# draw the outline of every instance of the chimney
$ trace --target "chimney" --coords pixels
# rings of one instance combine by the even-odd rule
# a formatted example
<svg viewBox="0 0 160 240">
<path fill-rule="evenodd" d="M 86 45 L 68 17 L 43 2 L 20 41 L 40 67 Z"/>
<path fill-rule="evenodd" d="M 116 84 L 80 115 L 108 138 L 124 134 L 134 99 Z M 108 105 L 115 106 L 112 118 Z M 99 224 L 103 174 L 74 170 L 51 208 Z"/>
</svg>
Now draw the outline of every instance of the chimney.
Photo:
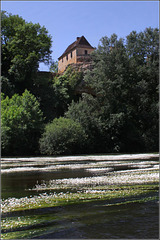
<svg viewBox="0 0 160 240">
<path fill-rule="evenodd" d="M 80 38 L 81 37 L 77 37 L 77 42 Z"/>
</svg>

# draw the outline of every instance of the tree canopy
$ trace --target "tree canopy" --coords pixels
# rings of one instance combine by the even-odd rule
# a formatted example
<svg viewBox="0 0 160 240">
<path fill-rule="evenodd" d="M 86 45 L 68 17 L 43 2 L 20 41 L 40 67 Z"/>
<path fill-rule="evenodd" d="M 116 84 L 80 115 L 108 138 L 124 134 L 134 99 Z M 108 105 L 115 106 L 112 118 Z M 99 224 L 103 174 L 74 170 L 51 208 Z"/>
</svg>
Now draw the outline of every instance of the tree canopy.
<svg viewBox="0 0 160 240">
<path fill-rule="evenodd" d="M 17 15 L 13 15 L 2 11 L 1 31 L 2 53 L 2 76 L 8 79 L 8 84 L 14 86 L 14 91 L 18 93 L 22 93 L 26 88 L 31 89 L 36 72 L 38 71 L 39 63 L 44 62 L 42 63 L 49 64 L 51 57 L 51 37 L 45 27 L 42 27 L 38 24 L 34 24 L 31 22 L 27 22 L 21 17 Z M 2 92 L 3 90 L 3 81 L 2 82 Z M 5 83 L 6 86 L 6 80 Z"/>
<path fill-rule="evenodd" d="M 41 110 L 38 102 L 35 96 L 33 96 L 27 89 L 22 95 L 14 94 L 12 98 L 6 97 L 2 93 L 1 108 L 1 126 L 2 130 L 1 134 L 2 146 L 2 155 L 26 155 L 38 153 L 38 141 L 43 129 L 43 120 L 44 122 L 43 114 Z"/>
<path fill-rule="evenodd" d="M 66 115 L 68 117 L 79 121 L 86 130 L 92 141 L 92 148 L 98 152 L 126 152 L 149 151 L 158 151 L 158 73 L 159 57 L 158 53 L 159 45 L 159 36 L 158 29 L 147 28 L 144 32 L 137 33 L 134 31 L 125 39 L 118 39 L 117 35 L 113 34 L 110 38 L 103 37 L 98 47 L 92 54 L 93 64 L 93 69 L 84 75 L 84 83 L 95 91 L 95 97 L 85 94 L 83 98 L 77 103 L 72 102 Z"/>
</svg>

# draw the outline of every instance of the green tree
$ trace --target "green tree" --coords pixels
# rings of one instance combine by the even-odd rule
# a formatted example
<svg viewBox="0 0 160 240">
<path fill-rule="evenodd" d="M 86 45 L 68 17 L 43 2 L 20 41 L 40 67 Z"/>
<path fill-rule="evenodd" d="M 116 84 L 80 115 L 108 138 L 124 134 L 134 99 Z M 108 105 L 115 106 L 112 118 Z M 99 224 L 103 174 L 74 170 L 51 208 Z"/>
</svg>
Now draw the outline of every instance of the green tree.
<svg viewBox="0 0 160 240">
<path fill-rule="evenodd" d="M 94 151 L 109 152 L 158 151 L 158 58 L 158 51 L 159 47 L 158 38 L 158 29 L 153 29 L 149 28 L 139 34 L 132 32 L 127 38 L 127 42 L 113 34 L 110 38 L 106 37 L 102 38 L 98 47 L 92 54 L 93 69 L 85 74 L 84 79 L 85 84 L 90 88 L 94 90 L 95 96 L 91 98 L 88 94 L 80 101 L 76 103 L 72 103 L 66 115 L 69 118 L 79 121 L 94 143 Z M 94 122 L 94 130 L 90 127 Z M 101 141 L 101 147 L 97 144 Z"/>
<path fill-rule="evenodd" d="M 74 102 L 74 101 L 69 105 L 68 110 L 65 114 L 65 118 L 66 117 L 75 121 L 79 122 L 84 129 L 88 137 L 86 141 L 85 147 L 83 151 L 85 153 L 90 153 L 101 152 L 101 153 L 107 148 L 106 141 L 104 141 L 103 122 L 102 124 L 100 113 L 100 108 L 99 103 L 96 98 L 89 94 L 83 93 L 81 98 L 80 98 L 78 102 Z"/>
<path fill-rule="evenodd" d="M 38 149 L 39 145 L 38 144 L 39 138 L 43 130 L 43 115 L 39 107 L 39 104 L 35 97 L 27 89 L 22 95 L 14 94 L 10 99 L 7 95 L 6 99 L 2 93 L 1 108 L 1 129 L 2 151 L 2 155 L 28 155 L 38 153 Z"/>
<path fill-rule="evenodd" d="M 121 139 L 128 127 L 127 122 L 129 118 L 129 114 L 127 110 L 127 102 L 126 102 L 129 89 L 126 89 L 129 87 L 128 78 L 128 58 L 124 47 L 123 38 L 118 40 L 117 35 L 113 34 L 110 39 L 106 37 L 101 39 L 101 44 L 96 51 L 92 54 L 93 64 L 93 71 L 88 71 L 84 78 L 84 82 L 92 89 L 94 89 L 95 95 L 97 97 L 93 97 L 86 95 L 78 104 L 80 106 L 75 106 L 76 104 L 72 104 L 69 110 L 66 114 L 66 116 L 75 120 L 79 119 L 80 122 L 87 132 L 90 137 L 90 143 L 89 143 L 91 151 L 100 152 L 118 152 L 124 150 L 124 143 Z M 88 124 L 87 126 L 86 121 Z"/>
<path fill-rule="evenodd" d="M 22 18 L 17 15 L 13 15 L 2 11 L 1 31 L 2 53 L 2 76 L 6 77 L 9 80 L 10 84 L 15 86 L 15 92 L 22 93 L 26 88 L 31 90 L 34 82 L 35 75 L 38 70 L 39 64 L 42 62 L 48 65 L 51 59 L 51 37 L 45 27 L 42 27 L 38 24 L 28 23 Z"/>
<path fill-rule="evenodd" d="M 132 87 L 133 91 L 135 94 L 134 101 L 135 109 L 134 116 L 135 120 L 139 126 L 140 131 L 143 137 L 145 151 L 158 151 L 158 127 L 159 123 L 158 118 L 158 106 L 159 96 L 158 92 L 159 76 L 159 30 L 156 28 L 154 29 L 150 27 L 145 29 L 145 31 L 138 33 L 134 31 L 130 33 L 127 37 L 127 52 L 129 56 L 129 60 L 130 68 L 132 72 L 133 79 L 135 84 Z"/>
<path fill-rule="evenodd" d="M 50 65 L 50 72 L 52 72 L 57 73 L 58 71 L 58 61 L 54 62 L 56 61 L 52 61 Z"/>
<path fill-rule="evenodd" d="M 79 97 L 80 96 L 76 94 L 75 90 L 78 85 L 83 79 L 83 73 L 73 69 L 71 66 L 69 66 L 63 75 L 58 75 L 54 77 L 53 82 L 53 86 L 55 94 L 56 102 L 56 108 L 57 116 L 63 116 L 65 111 L 67 111 L 68 107 L 68 106 L 72 101 L 73 100 L 77 101 Z"/>
<path fill-rule="evenodd" d="M 42 154 L 51 155 L 70 154 L 74 154 L 81 153 L 84 148 L 85 144 L 86 137 L 87 137 L 83 129 L 80 124 L 72 120 L 61 117 L 59 119 L 55 118 L 51 123 L 47 124 L 44 132 L 40 140 L 40 150 Z"/>
</svg>

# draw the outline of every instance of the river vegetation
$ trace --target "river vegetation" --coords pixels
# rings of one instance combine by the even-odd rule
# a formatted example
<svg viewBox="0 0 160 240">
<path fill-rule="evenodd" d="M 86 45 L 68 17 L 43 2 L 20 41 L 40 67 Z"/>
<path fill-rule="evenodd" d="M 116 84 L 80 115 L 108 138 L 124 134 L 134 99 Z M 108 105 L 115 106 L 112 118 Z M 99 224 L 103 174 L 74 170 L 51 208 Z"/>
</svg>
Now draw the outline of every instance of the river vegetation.
<svg viewBox="0 0 160 240">
<path fill-rule="evenodd" d="M 2 11 L 1 33 L 2 49 L 2 74 L 1 81 L 3 94 L 1 107 L 2 125 L 2 155 L 8 156 L 45 155 L 87 154 L 98 153 L 147 152 L 158 152 L 158 91 L 159 47 L 159 30 L 150 27 L 138 33 L 133 31 L 123 39 L 114 34 L 102 37 L 98 46 L 92 54 L 92 69 L 84 72 L 79 72 L 69 67 L 63 75 L 56 73 L 57 64 L 51 58 L 51 49 L 52 39 L 45 27 L 42 27 L 38 24 L 29 23 L 17 15 L 13 15 Z M 55 74 L 41 75 L 38 68 L 41 62 L 50 65 Z M 61 138 L 60 141 L 53 132 L 56 128 L 56 123 L 58 127 L 58 134 Z M 83 86 L 89 90 L 87 93 L 83 92 Z M 82 86 L 81 94 L 76 90 Z M 68 131 L 70 124 L 72 124 L 69 135 Z M 80 137 L 83 133 L 83 141 L 80 141 Z M 66 142 L 65 146 L 61 147 L 62 142 Z M 70 143 L 74 141 L 74 145 Z M 66 129 L 64 122 L 66 122 Z"/>
<path fill-rule="evenodd" d="M 68 238 L 66 239 L 77 238 L 87 239 L 98 238 L 135 238 L 158 238 L 158 189 L 159 173 L 158 154 L 125 154 L 120 155 L 110 155 L 66 157 L 34 158 L 2 158 L 2 217 L 1 221 L 2 233 L 1 239 L 37 239 L 41 238 L 45 239 Z M 129 228 L 132 224 L 132 229 Z"/>
</svg>

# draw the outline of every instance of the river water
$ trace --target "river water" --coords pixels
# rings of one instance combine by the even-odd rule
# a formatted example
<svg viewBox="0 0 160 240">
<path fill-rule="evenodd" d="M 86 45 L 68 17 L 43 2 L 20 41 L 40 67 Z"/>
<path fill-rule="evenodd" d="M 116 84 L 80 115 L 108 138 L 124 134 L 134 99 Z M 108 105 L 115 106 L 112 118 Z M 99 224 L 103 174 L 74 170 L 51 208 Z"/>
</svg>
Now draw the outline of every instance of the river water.
<svg viewBox="0 0 160 240">
<path fill-rule="evenodd" d="M 159 217 L 158 191 L 157 187 L 159 170 L 158 154 L 127 154 L 125 155 L 78 156 L 72 157 L 32 158 L 3 158 L 1 162 L 1 180 L 2 214 L 2 239 L 85 239 L 159 239 Z M 40 202 L 41 206 L 31 207 L 31 199 L 37 204 L 44 199 L 45 205 Z M 139 192 L 133 192 L 133 185 L 136 191 L 143 188 L 146 190 Z M 120 187 L 126 188 L 122 195 Z M 17 208 L 24 205 L 24 211 Z M 68 204 L 65 203 L 71 199 L 73 200 Z M 26 203 L 30 204 L 28 208 L 25 207 Z M 77 202 L 73 202 L 75 197 Z M 114 192 L 118 195 L 113 196 Z M 48 205 L 45 204 L 48 200 Z M 87 197 L 89 200 L 85 201 Z M 131 192 L 127 193 L 126 190 Z"/>
</svg>

